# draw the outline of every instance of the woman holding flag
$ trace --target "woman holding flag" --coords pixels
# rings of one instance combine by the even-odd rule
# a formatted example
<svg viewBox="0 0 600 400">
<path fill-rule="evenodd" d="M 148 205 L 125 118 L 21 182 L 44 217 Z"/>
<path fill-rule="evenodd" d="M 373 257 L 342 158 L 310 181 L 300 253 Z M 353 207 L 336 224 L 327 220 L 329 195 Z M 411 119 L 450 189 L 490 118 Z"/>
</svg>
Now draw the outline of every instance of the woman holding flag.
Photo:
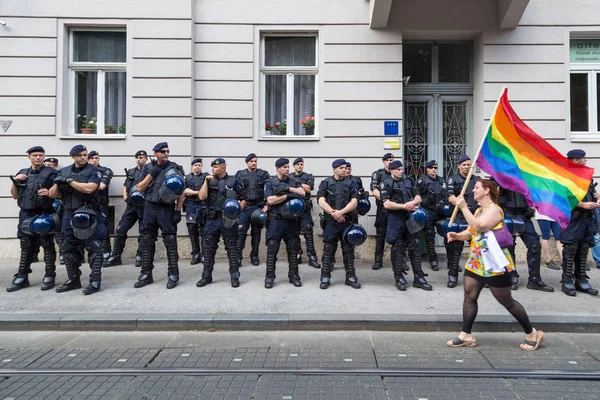
<svg viewBox="0 0 600 400">
<path fill-rule="evenodd" d="M 474 347 L 477 343 L 471 332 L 472 327 L 477 315 L 478 307 L 477 301 L 482 289 L 488 285 L 497 301 L 505 307 L 517 320 L 521 325 L 526 335 L 525 340 L 519 347 L 524 350 L 531 351 L 537 350 L 544 339 L 544 333 L 533 328 L 526 312 L 522 305 L 511 297 L 511 281 L 509 273 L 514 270 L 514 264 L 508 249 L 501 249 L 492 230 L 502 229 L 504 213 L 498 204 L 499 189 L 495 181 L 484 179 L 477 182 L 473 190 L 475 199 L 480 206 L 473 215 L 468 207 L 462 195 L 456 198 L 456 204 L 463 214 L 470 228 L 458 233 L 450 231 L 447 235 L 448 242 L 466 240 L 471 239 L 469 259 L 465 267 L 463 312 L 463 323 L 462 330 L 457 337 L 447 342 L 449 347 Z"/>
</svg>

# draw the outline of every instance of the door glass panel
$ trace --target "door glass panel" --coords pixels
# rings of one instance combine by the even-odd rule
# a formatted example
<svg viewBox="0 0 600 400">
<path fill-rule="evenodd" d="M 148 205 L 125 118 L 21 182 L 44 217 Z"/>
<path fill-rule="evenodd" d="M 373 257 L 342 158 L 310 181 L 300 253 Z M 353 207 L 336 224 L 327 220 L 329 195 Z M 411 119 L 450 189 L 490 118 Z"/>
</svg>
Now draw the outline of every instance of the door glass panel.
<svg viewBox="0 0 600 400">
<path fill-rule="evenodd" d="M 403 43 L 403 76 L 410 76 L 410 82 L 415 83 L 432 83 L 432 43 Z"/>
<path fill-rule="evenodd" d="M 571 126 L 571 132 L 586 132 L 589 130 L 588 107 L 588 74 L 571 74 L 570 76 Z"/>
<path fill-rule="evenodd" d="M 439 43 L 439 82 L 450 83 L 469 83 L 471 80 L 470 76 L 471 72 L 471 42 L 467 43 Z"/>
<path fill-rule="evenodd" d="M 416 182 L 417 178 L 425 173 L 424 165 L 427 160 L 427 156 L 428 146 L 427 142 L 428 132 L 428 102 L 405 102 L 404 113 L 404 175 L 411 178 Z"/>
<path fill-rule="evenodd" d="M 467 154 L 467 101 L 459 102 L 443 102 L 442 110 L 443 118 L 442 122 L 443 140 L 443 156 L 444 160 L 443 167 L 443 176 L 448 177 L 458 173 L 457 161 L 462 155 Z"/>
</svg>

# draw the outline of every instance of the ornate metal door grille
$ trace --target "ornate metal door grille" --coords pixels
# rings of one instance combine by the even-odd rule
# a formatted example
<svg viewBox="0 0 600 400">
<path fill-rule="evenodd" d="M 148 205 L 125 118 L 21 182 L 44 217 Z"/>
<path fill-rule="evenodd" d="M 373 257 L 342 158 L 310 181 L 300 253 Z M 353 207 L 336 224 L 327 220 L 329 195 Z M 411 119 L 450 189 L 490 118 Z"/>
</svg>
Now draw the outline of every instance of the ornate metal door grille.
<svg viewBox="0 0 600 400">
<path fill-rule="evenodd" d="M 428 102 L 405 102 L 404 113 L 404 175 L 410 177 L 415 180 L 425 172 L 424 164 L 426 163 L 428 151 L 428 129 L 429 125 L 428 116 Z"/>
<path fill-rule="evenodd" d="M 443 172 L 444 176 L 448 177 L 458 172 L 457 163 L 458 159 L 467 152 L 467 101 L 460 101 L 458 102 L 443 102 L 443 160 L 444 165 Z"/>
</svg>

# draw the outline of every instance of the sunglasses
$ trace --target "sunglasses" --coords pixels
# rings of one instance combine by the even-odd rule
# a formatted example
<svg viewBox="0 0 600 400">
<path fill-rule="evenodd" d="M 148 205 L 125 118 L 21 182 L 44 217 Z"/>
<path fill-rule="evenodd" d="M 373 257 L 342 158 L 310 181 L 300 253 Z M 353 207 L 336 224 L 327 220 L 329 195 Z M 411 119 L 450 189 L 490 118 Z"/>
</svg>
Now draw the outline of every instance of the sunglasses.
<svg viewBox="0 0 600 400">
<path fill-rule="evenodd" d="M 170 150 L 160 150 L 160 153 L 165 154 L 169 154 L 170 152 Z"/>
<path fill-rule="evenodd" d="M 434 167 L 428 167 L 431 169 L 438 169 L 438 167 L 436 166 L 432 166 Z"/>
</svg>

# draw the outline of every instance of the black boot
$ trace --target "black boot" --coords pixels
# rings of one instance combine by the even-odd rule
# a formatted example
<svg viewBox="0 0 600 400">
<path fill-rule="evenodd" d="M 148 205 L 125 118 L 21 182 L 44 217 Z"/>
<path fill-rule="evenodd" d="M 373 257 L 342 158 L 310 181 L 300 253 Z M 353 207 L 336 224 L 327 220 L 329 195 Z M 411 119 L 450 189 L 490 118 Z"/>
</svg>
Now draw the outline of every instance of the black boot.
<svg viewBox="0 0 600 400">
<path fill-rule="evenodd" d="M 179 280 L 178 259 L 179 259 L 178 252 L 176 237 L 175 235 L 168 235 L 163 238 L 166 249 L 167 256 L 168 270 L 168 280 L 166 286 L 167 289 L 171 289 L 176 287 Z"/>
<path fill-rule="evenodd" d="M 448 278 L 447 287 L 451 288 L 455 288 L 458 283 L 458 279 L 459 267 L 460 259 L 464 242 L 461 241 L 459 242 L 446 243 L 447 256 L 448 260 Z"/>
<path fill-rule="evenodd" d="M 391 259 L 392 269 L 394 274 L 395 284 L 396 288 L 401 291 L 407 291 L 407 282 L 404 276 L 405 272 L 399 268 L 400 262 L 399 258 L 399 254 L 398 248 L 400 240 L 398 240 L 392 245 L 391 252 Z"/>
<path fill-rule="evenodd" d="M 569 296 L 576 296 L 576 290 L 574 274 L 575 272 L 575 259 L 577 251 L 577 244 L 570 243 L 563 245 L 563 251 L 562 258 L 563 269 L 561 283 L 562 283 L 561 288 L 562 292 Z"/>
<path fill-rule="evenodd" d="M 253 228 L 251 231 L 251 249 L 250 258 L 252 266 L 256 266 L 260 265 L 259 255 L 259 251 L 261 239 L 261 232 L 260 228 Z"/>
<path fill-rule="evenodd" d="M 243 251 L 245 247 L 246 243 L 247 231 L 247 227 L 245 230 L 245 227 L 239 224 L 238 229 L 238 235 L 235 241 L 235 246 L 237 251 L 236 251 L 238 255 L 238 262 L 239 266 L 242 266 L 243 256 Z"/>
<path fill-rule="evenodd" d="M 280 241 L 271 239 L 267 244 L 267 252 L 266 267 L 265 280 L 264 287 L 268 289 L 272 288 L 274 284 L 276 277 L 276 266 L 277 256 L 280 246 Z M 289 258 L 289 252 L 288 255 Z"/>
<path fill-rule="evenodd" d="M 303 257 L 302 259 L 303 251 L 300 247 L 297 253 L 297 262 L 298 264 L 302 264 L 303 262 Z"/>
<path fill-rule="evenodd" d="M 236 241 L 236 237 L 229 237 L 224 240 L 229 263 L 229 270 L 231 278 L 231 285 L 234 289 L 240 286 L 239 276 L 240 278 L 239 266 L 240 268 L 239 256 L 237 252 Z"/>
<path fill-rule="evenodd" d="M 302 287 L 301 279 L 299 275 L 299 268 L 297 262 L 297 253 L 300 247 L 300 241 L 299 237 L 294 237 L 289 239 L 286 243 L 286 248 L 288 255 L 288 260 L 289 268 L 288 273 L 289 283 L 293 284 L 296 287 Z"/>
<path fill-rule="evenodd" d="M 103 256 L 104 260 L 108 260 L 111 254 L 111 247 L 110 236 L 108 232 L 109 231 L 107 231 L 106 235 L 102 241 L 101 242 Z"/>
<path fill-rule="evenodd" d="M 354 248 L 355 246 L 347 244 L 345 241 L 342 241 L 342 252 L 344 261 L 344 265 L 346 274 L 345 285 L 352 287 L 354 289 L 358 289 L 362 287 L 358 280 L 356 276 L 355 265 L 355 259 Z"/>
<path fill-rule="evenodd" d="M 99 291 L 101 287 L 101 273 L 103 262 L 103 249 L 101 241 L 91 241 L 90 244 L 89 258 L 91 270 L 89 285 L 83 289 L 82 293 L 85 295 L 89 295 L 95 293 Z"/>
<path fill-rule="evenodd" d="M 425 231 L 425 236 L 428 254 L 428 258 L 430 266 L 433 271 L 439 271 L 439 263 L 435 248 L 435 232 L 433 228 Z"/>
<path fill-rule="evenodd" d="M 323 253 L 321 273 L 320 286 L 321 289 L 327 289 L 330 285 L 331 273 L 332 261 L 336 246 L 333 243 L 327 242 L 324 243 Z"/>
<path fill-rule="evenodd" d="M 423 273 L 421 263 L 421 255 L 419 239 L 415 238 L 408 243 L 409 256 L 414 276 L 413 287 L 420 288 L 427 291 L 432 291 L 432 286 L 425 279 L 426 274 Z"/>
<path fill-rule="evenodd" d="M 202 257 L 200 247 L 200 237 L 197 223 L 195 224 L 187 223 L 187 227 L 192 249 L 192 254 L 190 264 L 195 265 L 200 263 Z"/>
<path fill-rule="evenodd" d="M 30 286 L 28 275 L 30 271 L 30 266 L 32 262 L 34 248 L 33 247 L 34 242 L 32 236 L 25 236 L 20 238 L 20 260 L 17 274 L 15 274 L 11 285 L 5 289 L 8 292 L 13 292 Z"/>
<path fill-rule="evenodd" d="M 207 235 L 203 238 L 203 247 L 204 251 L 203 264 L 203 270 L 201 278 L 196 285 L 198 287 L 203 287 L 213 282 L 212 276 L 212 272 L 214 267 L 216 251 L 217 251 L 217 244 L 219 239 L 218 235 L 213 234 Z"/>
<path fill-rule="evenodd" d="M 150 235 L 144 234 L 141 237 L 142 265 L 138 281 L 134 284 L 134 288 L 141 288 L 149 284 L 153 283 L 153 277 L 152 272 L 154 267 L 153 262 L 154 257 L 155 253 L 155 248 L 156 244 L 155 242 L 156 238 Z"/>
<path fill-rule="evenodd" d="M 380 232 L 377 232 L 375 247 L 375 251 L 374 262 L 371 269 L 376 270 L 381 269 L 383 265 L 383 254 L 385 246 L 385 232 L 380 235 Z"/>
<path fill-rule="evenodd" d="M 44 249 L 44 253 L 45 273 L 42 283 L 41 290 L 47 290 L 51 289 L 55 286 L 56 266 L 56 250 L 53 238 L 53 235 L 47 235 L 41 237 L 41 244 Z"/>
<path fill-rule="evenodd" d="M 312 268 L 320 269 L 321 265 L 319 264 L 317 255 L 315 247 L 313 230 L 312 229 L 305 232 L 304 235 L 306 245 L 308 262 L 309 266 L 314 267 Z M 299 245 L 299 254 L 302 252 L 301 248 Z"/>
<path fill-rule="evenodd" d="M 59 293 L 67 292 L 72 290 L 79 289 L 82 287 L 80 279 L 81 272 L 79 268 L 81 264 L 80 261 L 80 249 L 72 246 L 68 241 L 64 241 L 64 254 L 66 270 L 67 270 L 68 280 L 63 284 L 55 289 L 56 292 Z"/>
<path fill-rule="evenodd" d="M 109 267 L 115 266 L 122 265 L 122 261 L 121 257 L 125 246 L 126 240 L 126 236 L 116 235 L 115 234 L 112 254 L 104 264 L 104 268 Z"/>
<path fill-rule="evenodd" d="M 138 236 L 138 247 L 136 252 L 135 265 L 136 268 L 141 268 L 142 266 L 142 260 L 141 241 L 141 236 Z"/>
<path fill-rule="evenodd" d="M 587 268 L 587 259 L 589 251 L 589 244 L 586 242 L 580 242 L 577 251 L 575 261 L 575 287 L 577 291 L 583 292 L 590 295 L 598 295 L 598 290 L 591 287 L 588 280 L 589 278 L 585 272 L 590 269 Z"/>
</svg>

